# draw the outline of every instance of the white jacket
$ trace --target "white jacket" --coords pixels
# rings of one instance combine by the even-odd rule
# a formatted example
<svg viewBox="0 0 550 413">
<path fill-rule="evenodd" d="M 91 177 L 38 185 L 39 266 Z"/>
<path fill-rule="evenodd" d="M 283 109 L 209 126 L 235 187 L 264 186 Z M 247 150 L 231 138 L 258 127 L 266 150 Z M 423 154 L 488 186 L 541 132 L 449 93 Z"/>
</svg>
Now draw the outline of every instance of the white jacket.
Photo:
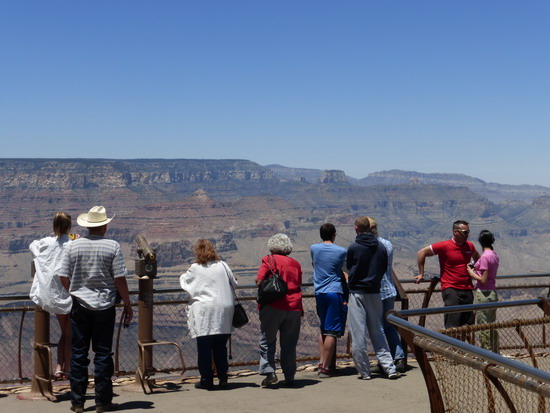
<svg viewBox="0 0 550 413">
<path fill-rule="evenodd" d="M 60 267 L 61 262 L 65 245 L 71 240 L 66 234 L 60 237 L 48 237 L 38 240 L 32 242 L 29 248 L 32 254 L 36 272 L 33 281 L 29 295 L 33 302 L 38 305 L 44 310 L 51 313 L 60 314 L 66 314 L 70 313 L 72 305 L 72 298 L 62 285 L 57 274 Z"/>
<path fill-rule="evenodd" d="M 236 287 L 237 283 L 229 267 L 222 260 L 205 264 L 192 264 L 188 271 L 180 277 L 181 287 L 190 295 L 190 301 L 187 308 L 189 332 L 192 338 L 220 334 L 229 334 L 233 331 L 232 322 L 234 310 L 234 296 L 231 286 Z"/>
</svg>

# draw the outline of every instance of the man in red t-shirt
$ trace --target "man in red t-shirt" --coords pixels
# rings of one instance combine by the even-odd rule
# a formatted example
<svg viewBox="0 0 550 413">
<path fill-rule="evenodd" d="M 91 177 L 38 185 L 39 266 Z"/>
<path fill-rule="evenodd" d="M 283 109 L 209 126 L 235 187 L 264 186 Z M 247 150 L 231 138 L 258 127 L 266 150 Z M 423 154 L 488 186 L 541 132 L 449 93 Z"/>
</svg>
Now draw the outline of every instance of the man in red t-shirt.
<svg viewBox="0 0 550 413">
<path fill-rule="evenodd" d="M 432 244 L 425 247 L 418 251 L 417 258 L 419 275 L 415 277 L 417 283 L 423 279 L 425 262 L 426 257 L 437 255 L 439 259 L 442 296 L 445 306 L 473 304 L 473 285 L 466 266 L 472 261 L 477 261 L 479 254 L 472 243 L 467 240 L 470 232 L 468 222 L 459 220 L 453 223 L 453 235 L 452 239 Z M 457 327 L 474 324 L 474 312 L 459 312 L 444 314 L 445 328 Z"/>
</svg>

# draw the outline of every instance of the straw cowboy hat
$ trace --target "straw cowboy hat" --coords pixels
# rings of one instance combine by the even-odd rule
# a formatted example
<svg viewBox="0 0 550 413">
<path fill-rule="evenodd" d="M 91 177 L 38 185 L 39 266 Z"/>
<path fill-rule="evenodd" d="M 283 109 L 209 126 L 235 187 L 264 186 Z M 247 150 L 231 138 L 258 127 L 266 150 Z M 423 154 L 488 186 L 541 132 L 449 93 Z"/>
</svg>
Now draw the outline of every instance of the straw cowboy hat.
<svg viewBox="0 0 550 413">
<path fill-rule="evenodd" d="M 83 213 L 78 216 L 77 221 L 78 225 L 85 227 L 97 227 L 105 225 L 109 223 L 113 219 L 115 215 L 114 214 L 111 218 L 107 218 L 106 209 L 102 206 L 95 206 L 90 209 L 88 213 Z"/>
</svg>

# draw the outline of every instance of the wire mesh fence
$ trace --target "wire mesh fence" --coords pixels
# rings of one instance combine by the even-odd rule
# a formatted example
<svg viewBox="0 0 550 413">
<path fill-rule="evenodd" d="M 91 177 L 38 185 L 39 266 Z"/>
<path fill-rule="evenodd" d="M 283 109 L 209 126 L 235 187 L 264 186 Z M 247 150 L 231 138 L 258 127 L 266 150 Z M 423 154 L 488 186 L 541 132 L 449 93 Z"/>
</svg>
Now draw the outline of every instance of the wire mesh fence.
<svg viewBox="0 0 550 413">
<path fill-rule="evenodd" d="M 548 334 L 550 319 L 550 303 L 543 298 L 536 299 L 467 306 L 461 306 L 469 311 L 483 311 L 490 307 L 497 310 L 500 318 L 509 320 L 447 329 L 439 332 L 413 324 L 415 310 L 400 312 L 401 317 L 408 317 L 408 321 L 398 319 L 401 333 L 406 337 L 422 368 L 431 400 L 432 412 L 550 412 L 550 345 Z M 441 317 L 449 308 L 430 308 L 429 317 Z M 483 334 L 495 338 L 484 349 L 481 345 Z M 423 310 L 416 310 L 417 315 Z"/>
<path fill-rule="evenodd" d="M 419 345 L 431 351 L 431 360 L 444 404 L 444 412 L 453 412 L 475 413 L 482 412 L 548 412 L 550 397 L 550 387 L 548 381 L 536 379 L 517 371 L 492 365 L 482 358 L 451 347 L 439 346 L 433 343 L 425 342 Z M 496 381 L 495 376 L 501 379 Z"/>
<path fill-rule="evenodd" d="M 29 381 L 33 374 L 34 312 L 34 306 L 24 297 L 2 297 L 4 303 L 0 310 L 0 328 L 3 339 L 0 348 L 0 382 L 19 382 Z M 154 324 L 153 335 L 155 340 L 179 343 L 182 349 L 186 368 L 191 371 L 196 369 L 196 344 L 188 335 L 186 310 L 186 295 L 178 290 L 155 292 L 154 305 Z M 254 298 L 255 286 L 246 286 L 236 291 L 250 318 L 250 322 L 242 328 L 234 330 L 229 347 L 231 367 L 252 366 L 258 364 L 259 321 L 257 307 Z M 297 353 L 298 361 L 307 362 L 318 359 L 319 349 L 318 339 L 319 333 L 319 321 L 317 316 L 312 284 L 308 284 L 303 287 L 303 298 L 304 313 Z M 116 375 L 133 374 L 138 364 L 137 325 L 139 318 L 138 311 L 134 311 L 135 318 L 129 328 L 119 330 L 118 321 L 114 346 Z M 515 279 L 499 283 L 499 300 L 504 301 L 513 299 L 530 298 L 547 295 L 548 289 L 547 278 L 524 277 L 519 281 Z M 182 367 L 178 352 L 172 346 L 157 346 L 153 352 L 153 366 L 158 369 L 177 371 Z M 542 310 L 534 308 L 518 309 L 501 308 L 497 310 L 497 322 L 504 322 L 518 318 L 523 319 L 541 317 Z M 404 283 L 409 308 L 421 308 L 427 291 L 427 283 L 417 284 Z M 347 335 L 338 340 L 337 351 L 340 357 L 350 357 L 350 339 Z M 434 315 L 426 318 L 426 326 L 435 331 L 443 330 L 443 315 Z M 50 342 L 55 343 L 59 340 L 60 334 L 58 323 L 52 315 L 50 325 Z M 443 305 L 440 292 L 436 289 L 429 302 L 429 307 L 438 307 Z M 503 350 L 517 345 L 504 340 L 498 347 Z M 410 321 L 418 324 L 420 317 L 411 317 Z M 117 320 L 120 319 L 122 308 L 117 310 Z M 479 334 L 473 334 L 474 339 L 479 343 Z M 401 310 L 401 303 L 397 301 L 396 308 Z M 55 360 L 55 347 L 51 351 Z M 539 342 L 547 339 L 541 336 Z M 368 350 L 373 352 L 369 344 Z"/>
<path fill-rule="evenodd" d="M 29 301 L 16 301 L 0 310 L 0 326 L 4 339 L 0 351 L 0 382 L 28 382 L 33 376 L 34 308 Z M 188 334 L 186 308 L 187 302 L 185 294 L 181 291 L 169 291 L 155 294 L 153 338 L 157 341 L 165 341 L 178 343 L 182 350 L 187 374 L 195 374 L 197 357 L 196 342 Z M 260 329 L 257 305 L 254 298 L 256 287 L 237 289 L 238 298 L 242 303 L 250 319 L 249 323 L 243 327 L 234 331 L 229 344 L 230 366 L 234 368 L 257 365 L 259 358 L 259 347 L 258 343 Z M 128 328 L 122 328 L 119 322 L 122 314 L 122 308 L 117 308 L 117 321 L 113 347 L 115 362 L 115 374 L 120 375 L 134 374 L 138 363 L 138 333 L 139 313 L 134 307 L 134 319 Z M 313 287 L 306 285 L 303 289 L 304 316 L 302 319 L 301 332 L 297 350 L 298 361 L 305 362 L 318 359 L 319 353 L 319 321 L 317 315 Z M 177 371 L 182 369 L 180 358 L 176 348 L 172 346 L 156 346 L 153 351 L 153 367 L 160 370 Z M 60 336 L 59 324 L 52 315 L 50 322 L 50 341 L 54 347 Z M 342 357 L 350 357 L 348 339 L 345 337 L 337 341 L 337 352 Z M 55 347 L 52 352 L 55 364 Z"/>
</svg>

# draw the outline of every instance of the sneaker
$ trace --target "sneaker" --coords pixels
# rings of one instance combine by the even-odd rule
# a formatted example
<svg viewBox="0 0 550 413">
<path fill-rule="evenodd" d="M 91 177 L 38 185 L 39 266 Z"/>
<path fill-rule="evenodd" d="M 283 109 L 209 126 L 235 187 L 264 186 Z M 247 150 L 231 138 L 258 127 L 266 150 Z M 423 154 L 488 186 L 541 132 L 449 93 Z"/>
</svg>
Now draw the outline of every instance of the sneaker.
<svg viewBox="0 0 550 413">
<path fill-rule="evenodd" d="M 268 373 L 266 377 L 261 383 L 261 387 L 267 387 L 277 383 L 278 381 L 278 379 L 275 373 L 273 371 L 272 373 Z"/>
<path fill-rule="evenodd" d="M 400 376 L 401 375 L 397 372 L 392 373 L 388 374 L 388 379 L 393 380 L 398 379 Z"/>
<path fill-rule="evenodd" d="M 97 405 L 96 406 L 96 412 L 99 413 L 115 411 L 117 411 L 119 410 L 119 406 L 118 404 L 108 403 L 109 404 Z"/>
<path fill-rule="evenodd" d="M 228 380 L 220 380 L 218 385 L 220 389 L 224 389 L 228 388 L 229 384 L 228 386 Z"/>
<path fill-rule="evenodd" d="M 84 411 L 84 407 L 82 406 L 71 405 L 70 410 L 76 413 L 83 413 Z"/>
<path fill-rule="evenodd" d="M 405 373 L 406 371 L 406 365 L 404 359 L 396 359 L 394 363 L 397 371 L 400 373 Z"/>
<path fill-rule="evenodd" d="M 359 376 L 358 378 L 362 380 L 371 380 L 371 376 L 369 375 L 365 375 L 363 376 Z"/>
<path fill-rule="evenodd" d="M 321 367 L 319 370 L 318 375 L 319 378 L 328 378 L 333 377 L 334 374 L 328 369 L 325 369 Z"/>
</svg>

